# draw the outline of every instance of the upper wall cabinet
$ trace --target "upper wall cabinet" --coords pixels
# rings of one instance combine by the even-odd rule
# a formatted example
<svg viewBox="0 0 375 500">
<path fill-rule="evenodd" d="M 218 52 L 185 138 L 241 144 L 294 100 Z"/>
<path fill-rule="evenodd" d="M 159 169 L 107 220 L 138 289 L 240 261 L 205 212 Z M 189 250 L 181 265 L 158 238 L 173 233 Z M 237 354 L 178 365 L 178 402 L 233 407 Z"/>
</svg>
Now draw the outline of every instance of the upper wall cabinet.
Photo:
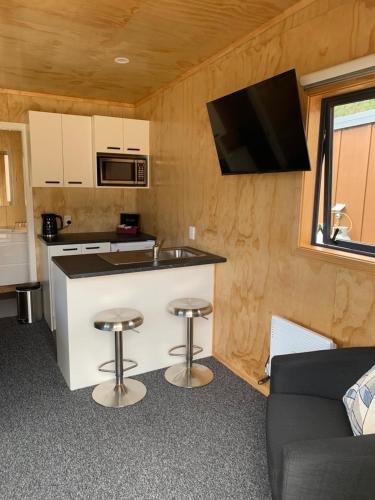
<svg viewBox="0 0 375 500">
<path fill-rule="evenodd" d="M 143 120 L 115 118 L 102 116 L 93 116 L 94 138 L 94 148 L 96 152 L 120 153 L 149 155 L 149 121 Z"/>
<path fill-rule="evenodd" d="M 29 111 L 30 143 L 32 167 L 31 178 L 33 187 L 50 186 L 63 186 L 63 165 L 62 142 L 62 135 L 61 114 Z"/>
<path fill-rule="evenodd" d="M 92 132 L 91 117 L 72 115 L 63 115 L 56 113 L 50 113 L 29 111 L 29 115 L 32 183 L 33 187 L 59 186 L 76 187 L 93 187 L 92 140 Z"/>
<path fill-rule="evenodd" d="M 64 185 L 71 187 L 77 186 L 86 187 L 93 187 L 92 141 L 92 124 L 91 117 L 85 116 L 67 115 L 63 113 L 62 120 L 63 156 L 64 178 Z"/>
<path fill-rule="evenodd" d="M 95 152 L 106 152 L 123 153 L 123 118 L 118 118 L 102 116 L 93 116 L 93 132 Z"/>
<path fill-rule="evenodd" d="M 149 155 L 149 121 L 143 120 L 127 119 L 123 119 L 124 145 L 124 152 L 132 154 L 138 154 Z"/>
</svg>

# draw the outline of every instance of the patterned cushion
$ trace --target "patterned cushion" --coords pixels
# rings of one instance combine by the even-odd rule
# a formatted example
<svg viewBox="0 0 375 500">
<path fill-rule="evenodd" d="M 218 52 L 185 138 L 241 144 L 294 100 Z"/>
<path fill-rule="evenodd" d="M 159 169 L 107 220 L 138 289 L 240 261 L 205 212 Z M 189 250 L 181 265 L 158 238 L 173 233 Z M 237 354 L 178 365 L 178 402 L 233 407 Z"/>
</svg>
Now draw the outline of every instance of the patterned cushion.
<svg viewBox="0 0 375 500">
<path fill-rule="evenodd" d="M 375 433 L 375 364 L 371 369 L 364 374 L 353 386 L 349 388 L 343 398 L 343 400 L 354 435 L 371 434 Z"/>
</svg>

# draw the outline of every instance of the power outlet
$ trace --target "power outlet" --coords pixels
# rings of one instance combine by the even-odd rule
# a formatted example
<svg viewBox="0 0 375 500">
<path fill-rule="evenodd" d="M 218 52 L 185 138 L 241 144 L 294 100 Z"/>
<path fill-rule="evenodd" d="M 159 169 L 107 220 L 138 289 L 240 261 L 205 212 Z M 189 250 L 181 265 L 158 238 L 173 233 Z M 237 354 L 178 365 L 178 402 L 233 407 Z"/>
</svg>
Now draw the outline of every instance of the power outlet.
<svg viewBox="0 0 375 500">
<path fill-rule="evenodd" d="M 189 226 L 189 239 L 191 240 L 195 240 L 196 234 L 196 230 L 195 226 Z"/>
<path fill-rule="evenodd" d="M 64 215 L 63 218 L 63 226 L 66 227 L 70 226 L 72 223 L 72 219 L 71 215 Z"/>
</svg>

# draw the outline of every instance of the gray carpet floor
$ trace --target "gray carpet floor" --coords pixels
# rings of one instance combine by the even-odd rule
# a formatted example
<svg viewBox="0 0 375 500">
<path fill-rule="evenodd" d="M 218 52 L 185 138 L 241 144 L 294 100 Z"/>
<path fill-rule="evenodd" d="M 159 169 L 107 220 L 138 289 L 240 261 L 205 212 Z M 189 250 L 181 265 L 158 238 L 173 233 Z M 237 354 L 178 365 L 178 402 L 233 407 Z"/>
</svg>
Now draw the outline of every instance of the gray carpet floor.
<svg viewBox="0 0 375 500">
<path fill-rule="evenodd" d="M 53 337 L 43 322 L 33 325 L 19 325 L 14 318 L 2 318 L 0 324 L 0 499 L 96 499 L 167 500 L 270 499 L 265 450 L 265 398 L 212 358 L 203 361 L 215 371 L 215 381 L 207 387 L 194 390 L 179 389 L 166 383 L 161 370 L 136 377 L 147 385 L 148 393 L 144 401 L 125 409 L 105 409 L 91 400 L 91 388 L 70 392 L 56 366 Z"/>
</svg>

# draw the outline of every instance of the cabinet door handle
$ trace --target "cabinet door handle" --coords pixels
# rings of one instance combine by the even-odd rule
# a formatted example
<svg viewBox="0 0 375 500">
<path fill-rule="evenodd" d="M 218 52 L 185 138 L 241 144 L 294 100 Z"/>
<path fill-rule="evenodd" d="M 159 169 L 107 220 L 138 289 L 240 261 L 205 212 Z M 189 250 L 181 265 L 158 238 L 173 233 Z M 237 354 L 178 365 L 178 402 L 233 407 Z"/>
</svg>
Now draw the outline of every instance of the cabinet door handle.
<svg viewBox="0 0 375 500">
<path fill-rule="evenodd" d="M 121 147 L 118 147 L 108 146 L 107 149 L 112 150 L 121 150 Z"/>
<path fill-rule="evenodd" d="M 87 250 L 96 249 L 100 249 L 100 246 L 88 246 L 84 248 Z"/>
<path fill-rule="evenodd" d="M 128 151 L 140 151 L 140 148 L 127 148 Z"/>
<path fill-rule="evenodd" d="M 65 252 L 71 251 L 75 251 L 79 249 L 77 248 L 66 248 L 62 250 Z"/>
<path fill-rule="evenodd" d="M 68 181 L 68 184 L 73 184 L 78 185 L 82 184 L 82 181 Z"/>
<path fill-rule="evenodd" d="M 45 181 L 45 184 L 60 184 L 60 181 Z"/>
</svg>

